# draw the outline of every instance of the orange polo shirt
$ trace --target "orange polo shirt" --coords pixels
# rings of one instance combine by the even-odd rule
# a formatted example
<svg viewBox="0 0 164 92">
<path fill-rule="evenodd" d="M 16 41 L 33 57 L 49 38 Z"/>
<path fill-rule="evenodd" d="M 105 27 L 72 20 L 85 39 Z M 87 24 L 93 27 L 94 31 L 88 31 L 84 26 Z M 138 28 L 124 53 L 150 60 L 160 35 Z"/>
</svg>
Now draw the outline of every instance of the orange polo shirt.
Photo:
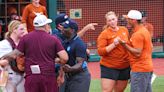
<svg viewBox="0 0 164 92">
<path fill-rule="evenodd" d="M 114 39 L 117 37 L 120 37 L 122 40 L 127 41 L 128 41 L 128 37 L 129 35 L 128 30 L 124 27 L 119 27 L 119 30 L 116 32 L 112 31 L 112 29 L 110 28 L 108 28 L 103 31 L 102 31 L 97 40 L 97 43 L 98 53 L 101 57 L 100 64 L 102 65 L 110 68 L 121 69 L 129 67 L 129 62 L 126 60 L 125 60 L 128 54 L 127 53 L 127 52 L 123 46 L 121 45 L 120 44 L 111 51 L 109 53 L 106 51 L 106 47 L 110 44 L 112 44 Z"/>
<path fill-rule="evenodd" d="M 143 22 L 143 24 L 147 29 L 150 33 L 151 37 L 153 36 L 154 28 L 152 24 L 150 23 L 145 22 L 144 24 Z"/>
<path fill-rule="evenodd" d="M 41 13 L 47 16 L 47 12 L 45 7 L 41 5 L 38 7 L 37 7 L 32 4 L 30 4 L 26 6 L 23 12 L 22 19 L 22 23 L 26 23 L 28 31 L 29 32 L 30 32 L 34 30 L 33 21 L 36 15 L 34 14 L 37 13 Z"/>
<path fill-rule="evenodd" d="M 141 56 L 139 57 L 132 56 L 132 59 L 130 61 L 131 68 L 133 72 L 149 72 L 153 71 L 152 55 L 152 45 L 150 33 L 148 31 L 143 25 L 141 25 L 139 26 L 134 29 L 134 33 L 133 33 L 131 38 L 130 40 L 130 44 L 131 44 L 133 48 L 138 48 L 142 49 Z"/>
</svg>

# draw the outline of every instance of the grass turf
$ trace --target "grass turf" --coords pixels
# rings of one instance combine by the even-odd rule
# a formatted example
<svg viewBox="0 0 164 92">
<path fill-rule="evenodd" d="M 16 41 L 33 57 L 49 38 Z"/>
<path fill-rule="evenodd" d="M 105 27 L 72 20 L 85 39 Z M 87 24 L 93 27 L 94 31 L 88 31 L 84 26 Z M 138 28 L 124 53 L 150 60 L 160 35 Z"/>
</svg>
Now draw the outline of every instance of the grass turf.
<svg viewBox="0 0 164 92">
<path fill-rule="evenodd" d="M 152 86 L 153 92 L 163 92 L 164 88 L 164 82 L 163 84 L 164 80 L 164 76 L 158 76 L 155 80 Z M 101 90 L 100 79 L 92 79 L 90 87 L 90 91 L 88 92 L 101 92 Z M 126 92 L 130 92 L 130 88 L 129 85 L 128 85 L 125 91 Z M 0 92 L 2 92 L 1 89 Z"/>
<path fill-rule="evenodd" d="M 164 76 L 158 76 L 155 80 L 152 86 L 152 88 L 153 92 L 163 92 L 164 88 L 164 82 L 163 84 L 164 80 Z M 99 79 L 93 79 L 91 82 L 90 91 L 88 92 L 101 92 L 101 88 L 100 81 Z M 128 85 L 125 91 L 126 92 L 130 92 L 130 88 L 129 85 Z"/>
</svg>

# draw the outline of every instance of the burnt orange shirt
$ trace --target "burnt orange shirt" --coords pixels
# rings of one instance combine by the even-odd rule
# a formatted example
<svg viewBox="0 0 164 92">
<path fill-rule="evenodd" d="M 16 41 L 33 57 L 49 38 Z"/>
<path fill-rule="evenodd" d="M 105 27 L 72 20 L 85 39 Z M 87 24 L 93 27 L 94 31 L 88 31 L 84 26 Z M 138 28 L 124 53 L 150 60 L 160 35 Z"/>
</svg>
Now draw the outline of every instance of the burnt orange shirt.
<svg viewBox="0 0 164 92">
<path fill-rule="evenodd" d="M 144 24 L 143 22 L 143 24 L 147 29 L 150 33 L 151 37 L 153 36 L 154 28 L 152 24 L 150 23 L 145 22 Z"/>
<path fill-rule="evenodd" d="M 37 7 L 32 4 L 30 4 L 26 6 L 23 12 L 22 19 L 22 23 L 26 23 L 28 31 L 29 32 L 30 32 L 34 30 L 33 21 L 36 15 L 34 14 L 37 13 L 41 13 L 47 16 L 47 12 L 45 7 L 41 5 L 38 7 Z"/>
<path fill-rule="evenodd" d="M 131 68 L 133 72 L 149 72 L 153 71 L 152 56 L 152 45 L 150 33 L 148 31 L 143 25 L 141 25 L 139 26 L 134 29 L 134 33 L 133 33 L 131 38 L 130 39 L 130 44 L 131 44 L 133 48 L 138 48 L 142 49 L 141 55 L 140 57 L 136 57 L 132 55 L 132 59 L 130 61 Z"/>
<path fill-rule="evenodd" d="M 98 53 L 101 57 L 100 64 L 102 65 L 110 68 L 121 69 L 129 67 L 129 62 L 126 60 L 125 60 L 128 54 L 127 53 L 127 52 L 121 44 L 120 46 L 120 44 L 115 47 L 112 51 L 108 52 L 106 51 L 106 47 L 111 44 L 113 43 L 113 41 L 116 37 L 120 37 L 122 40 L 127 41 L 128 41 L 128 34 L 129 36 L 128 30 L 124 27 L 119 27 L 119 30 L 116 32 L 112 31 L 112 29 L 110 28 L 108 28 L 103 31 L 102 31 L 97 40 L 97 43 Z"/>
</svg>

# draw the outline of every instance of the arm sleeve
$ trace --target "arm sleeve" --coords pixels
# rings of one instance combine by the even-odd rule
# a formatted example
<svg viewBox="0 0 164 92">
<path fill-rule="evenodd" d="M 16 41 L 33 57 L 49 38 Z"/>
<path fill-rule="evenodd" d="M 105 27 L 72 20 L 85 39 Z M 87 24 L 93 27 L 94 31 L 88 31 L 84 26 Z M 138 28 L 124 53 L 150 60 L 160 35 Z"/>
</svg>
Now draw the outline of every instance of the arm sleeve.
<svg viewBox="0 0 164 92">
<path fill-rule="evenodd" d="M 76 57 L 79 57 L 87 59 L 86 46 L 85 44 L 81 43 L 82 44 L 77 44 L 76 46 L 76 50 L 75 51 Z"/>
<path fill-rule="evenodd" d="M 55 38 L 55 43 L 56 41 L 55 46 L 56 44 L 55 49 L 58 53 L 59 52 L 63 50 L 64 50 L 64 48 L 61 43 L 59 39 Z"/>
<path fill-rule="evenodd" d="M 1 41 L 0 42 L 0 58 L 4 55 L 12 51 L 13 50 L 9 42 L 7 41 L 3 41 L 5 40 Z"/>
<path fill-rule="evenodd" d="M 28 8 L 28 7 L 27 5 L 23 11 L 22 18 L 21 22 L 24 23 L 26 23 L 27 18 L 29 13 Z"/>
<path fill-rule="evenodd" d="M 47 16 L 48 17 L 46 8 L 43 6 L 43 14 Z"/>
<path fill-rule="evenodd" d="M 131 39 L 132 45 L 134 48 L 138 48 L 143 49 L 144 42 L 144 38 L 142 34 L 137 33 L 137 34 L 134 35 Z"/>
<path fill-rule="evenodd" d="M 101 33 L 98 38 L 97 41 L 97 46 L 98 54 L 101 56 L 108 54 L 106 50 L 106 48 L 107 44 L 108 46 L 107 41 L 106 33 Z"/>
</svg>

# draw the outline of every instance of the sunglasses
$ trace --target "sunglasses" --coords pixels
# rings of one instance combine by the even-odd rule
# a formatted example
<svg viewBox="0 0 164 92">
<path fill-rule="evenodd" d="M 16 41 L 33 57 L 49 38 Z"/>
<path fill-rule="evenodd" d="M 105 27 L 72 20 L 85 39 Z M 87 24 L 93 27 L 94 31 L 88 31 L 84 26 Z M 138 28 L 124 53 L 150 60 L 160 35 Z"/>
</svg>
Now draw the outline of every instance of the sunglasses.
<svg viewBox="0 0 164 92">
<path fill-rule="evenodd" d="M 63 30 L 68 31 L 73 30 L 69 27 L 65 28 L 64 26 L 63 29 Z"/>
</svg>

